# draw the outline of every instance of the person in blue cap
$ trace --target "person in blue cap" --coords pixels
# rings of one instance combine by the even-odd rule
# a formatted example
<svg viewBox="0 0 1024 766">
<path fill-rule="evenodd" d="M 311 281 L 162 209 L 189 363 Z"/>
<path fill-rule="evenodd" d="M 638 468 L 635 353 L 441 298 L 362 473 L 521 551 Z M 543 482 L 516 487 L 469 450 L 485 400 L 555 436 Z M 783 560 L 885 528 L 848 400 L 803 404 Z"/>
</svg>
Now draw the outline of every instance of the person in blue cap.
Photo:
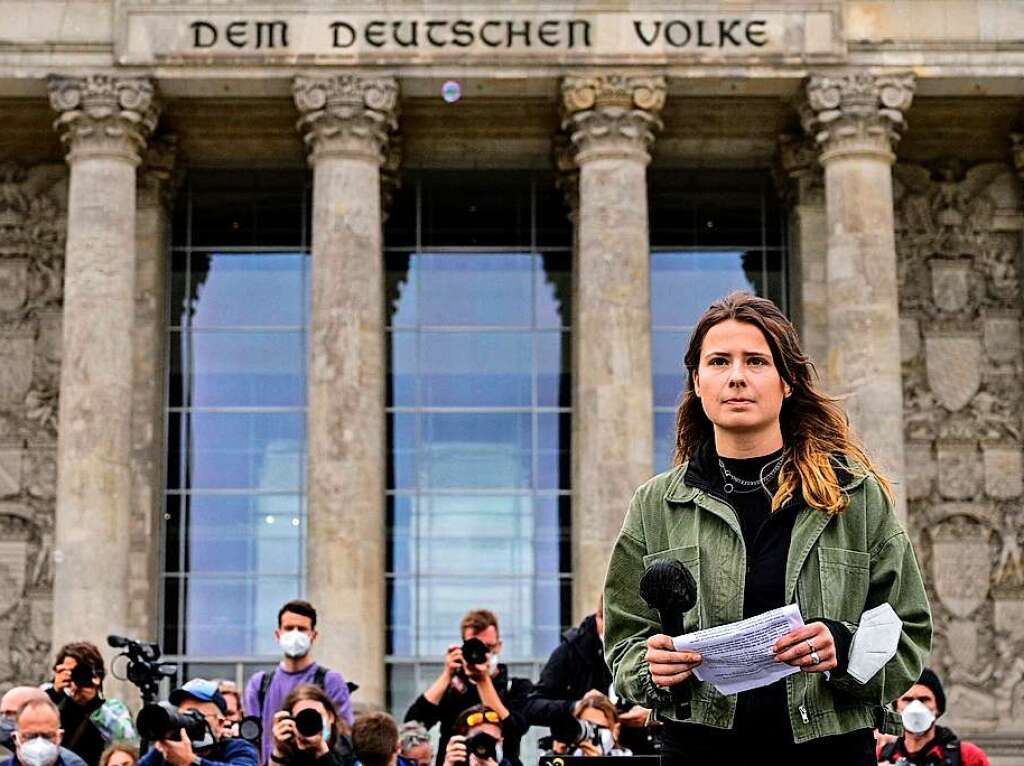
<svg viewBox="0 0 1024 766">
<path fill-rule="evenodd" d="M 181 729 L 177 739 L 160 739 L 155 741 L 151 750 L 142 757 L 136 766 L 258 766 L 258 759 L 255 747 L 243 739 L 227 738 L 222 736 L 228 710 L 227 703 L 219 691 L 216 682 L 203 679 L 192 679 L 170 694 L 168 701 L 182 713 L 192 710 L 198 711 L 206 721 L 206 731 L 200 740 L 191 739 L 185 729 Z"/>
</svg>

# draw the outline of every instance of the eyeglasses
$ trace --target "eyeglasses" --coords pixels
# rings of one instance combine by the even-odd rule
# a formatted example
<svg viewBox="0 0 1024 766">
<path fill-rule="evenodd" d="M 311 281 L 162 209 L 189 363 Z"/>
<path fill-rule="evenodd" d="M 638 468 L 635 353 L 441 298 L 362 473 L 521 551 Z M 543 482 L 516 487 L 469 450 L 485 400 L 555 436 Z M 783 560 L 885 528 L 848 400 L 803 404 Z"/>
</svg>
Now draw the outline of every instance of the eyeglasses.
<svg viewBox="0 0 1024 766">
<path fill-rule="evenodd" d="M 465 724 L 467 728 L 472 728 L 485 722 L 500 725 L 501 720 L 497 712 L 490 710 L 473 712 L 466 717 Z"/>
</svg>

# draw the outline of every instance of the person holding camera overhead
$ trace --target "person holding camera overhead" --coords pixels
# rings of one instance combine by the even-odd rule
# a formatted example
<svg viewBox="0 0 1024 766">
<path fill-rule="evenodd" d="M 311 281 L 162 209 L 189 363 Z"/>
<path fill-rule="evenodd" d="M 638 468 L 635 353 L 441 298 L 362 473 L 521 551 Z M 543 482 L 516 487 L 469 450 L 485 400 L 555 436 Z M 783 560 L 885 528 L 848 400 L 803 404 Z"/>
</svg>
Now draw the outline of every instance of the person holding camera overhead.
<svg viewBox="0 0 1024 766">
<path fill-rule="evenodd" d="M 352 749 L 342 741 L 344 735 L 340 730 L 339 716 L 333 702 L 321 688 L 312 684 L 300 684 L 291 691 L 282 703 L 280 710 L 274 713 L 272 731 L 273 746 L 269 758 L 270 766 L 347 766 L 354 760 L 345 755 Z"/>
<path fill-rule="evenodd" d="M 454 722 L 454 731 L 445 748 L 443 766 L 512 766 L 513 762 L 508 759 L 507 753 L 503 753 L 503 721 L 496 711 L 484 705 L 476 705 L 461 712 Z"/>
<path fill-rule="evenodd" d="M 223 736 L 228 707 L 215 682 L 196 678 L 170 693 L 167 703 L 158 703 L 145 706 L 138 716 L 139 733 L 152 742 L 152 747 L 139 761 L 137 766 L 258 766 L 256 747 L 244 739 L 228 738 Z"/>
<path fill-rule="evenodd" d="M 455 725 L 462 712 L 475 705 L 485 704 L 499 718 L 504 740 L 504 755 L 513 764 L 519 763 L 520 742 L 529 727 L 523 711 L 531 686 L 527 679 L 509 678 L 507 666 L 496 662 L 501 649 L 498 621 L 494 612 L 483 609 L 470 611 L 461 622 L 462 644 L 451 644 L 448 649 L 443 670 L 431 686 L 415 700 L 406 713 L 404 721 L 420 721 L 428 730 L 440 721 L 440 739 L 436 761 L 437 766 L 442 766 L 446 759 L 446 747 L 455 730 Z"/>
<path fill-rule="evenodd" d="M 135 741 L 137 737 L 128 708 L 120 700 L 104 698 L 102 689 L 105 672 L 104 660 L 98 648 L 92 643 L 83 641 L 66 644 L 58 651 L 54 668 L 55 676 L 54 688 L 48 692 L 60 711 L 61 726 L 64 733 L 61 745 L 75 753 L 90 766 L 97 766 L 104 749 L 114 741 Z"/>
</svg>

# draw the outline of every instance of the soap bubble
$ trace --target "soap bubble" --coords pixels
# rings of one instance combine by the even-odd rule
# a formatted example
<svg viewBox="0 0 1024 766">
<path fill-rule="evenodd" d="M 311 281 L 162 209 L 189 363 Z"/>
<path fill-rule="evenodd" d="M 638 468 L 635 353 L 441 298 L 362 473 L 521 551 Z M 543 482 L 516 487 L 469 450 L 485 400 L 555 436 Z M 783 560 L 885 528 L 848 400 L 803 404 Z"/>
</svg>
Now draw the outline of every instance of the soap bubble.
<svg viewBox="0 0 1024 766">
<path fill-rule="evenodd" d="M 461 98 L 461 86 L 458 81 L 450 80 L 444 83 L 441 90 L 442 97 L 446 103 L 453 103 L 457 101 Z"/>
</svg>

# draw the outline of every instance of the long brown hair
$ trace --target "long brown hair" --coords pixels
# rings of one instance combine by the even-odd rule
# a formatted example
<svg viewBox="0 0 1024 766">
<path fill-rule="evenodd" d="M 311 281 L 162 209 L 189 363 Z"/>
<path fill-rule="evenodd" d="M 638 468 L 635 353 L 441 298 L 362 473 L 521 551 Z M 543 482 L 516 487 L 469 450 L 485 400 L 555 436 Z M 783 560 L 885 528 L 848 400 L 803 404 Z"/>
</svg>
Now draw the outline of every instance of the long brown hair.
<svg viewBox="0 0 1024 766">
<path fill-rule="evenodd" d="M 783 402 L 780 418 L 784 452 L 778 487 L 772 499 L 772 510 L 776 510 L 792 498 L 799 489 L 810 507 L 832 514 L 841 512 L 848 502 L 836 473 L 836 461 L 840 455 L 852 460 L 877 479 L 891 500 L 893 495 L 890 483 L 876 468 L 851 428 L 846 414 L 838 402 L 818 389 L 818 378 L 815 368 L 801 348 L 795 328 L 773 302 L 744 291 L 736 291 L 710 305 L 695 326 L 683 361 L 687 375 L 686 387 L 677 411 L 674 461 L 677 466 L 690 459 L 704 442 L 713 437 L 714 430 L 694 389 L 694 375 L 698 369 L 704 338 L 712 327 L 724 321 L 733 320 L 756 326 L 762 333 L 771 350 L 773 361 L 781 377 L 791 388 L 791 393 Z"/>
</svg>

